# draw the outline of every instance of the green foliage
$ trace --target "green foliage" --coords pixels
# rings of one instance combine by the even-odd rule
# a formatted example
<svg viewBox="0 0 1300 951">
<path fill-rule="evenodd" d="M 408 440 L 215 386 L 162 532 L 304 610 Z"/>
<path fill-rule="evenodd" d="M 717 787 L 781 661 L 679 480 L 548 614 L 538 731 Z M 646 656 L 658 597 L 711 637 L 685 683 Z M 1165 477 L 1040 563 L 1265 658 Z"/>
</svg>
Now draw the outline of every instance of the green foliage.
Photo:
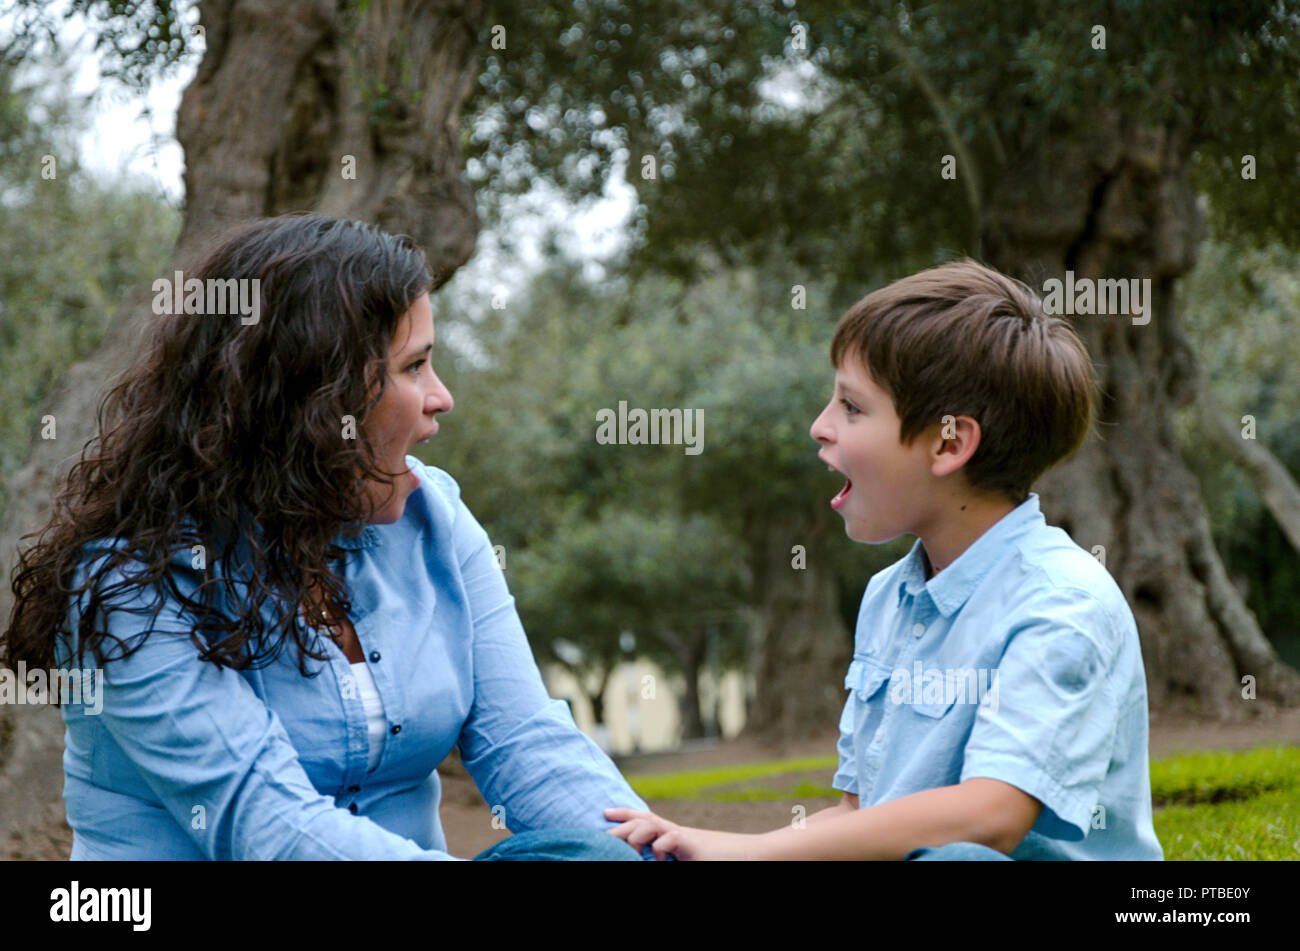
<svg viewBox="0 0 1300 951">
<path fill-rule="evenodd" d="M 829 397 L 833 374 L 826 351 L 835 316 L 825 310 L 825 288 L 808 287 L 808 309 L 792 309 L 790 287 L 752 269 L 729 272 L 689 284 L 651 273 L 605 286 L 587 284 L 574 263 L 557 256 L 505 309 L 476 312 L 452 284 L 438 299 L 438 339 L 461 341 L 462 357 L 438 368 L 458 402 L 431 449 L 431 461 L 458 477 L 467 502 L 506 551 L 507 576 L 534 649 L 555 658 L 559 641 L 580 648 L 595 675 L 619 657 L 618 638 L 626 630 L 636 635 L 637 649 L 671 671 L 681 670 L 682 649 L 673 636 L 720 626 L 722 667 L 738 668 L 746 661 L 746 608 L 761 598 L 755 568 L 768 554 L 770 527 L 781 519 L 807 526 L 806 556 L 845 581 L 844 618 L 851 624 L 868 577 L 901 553 L 851 544 L 827 502 L 840 485 L 819 462 L 808 428 Z M 622 402 L 632 407 L 703 411 L 703 452 L 688 456 L 681 445 L 602 445 L 596 441 L 597 412 Z"/>
<path fill-rule="evenodd" d="M 1290 146 L 1300 97 L 1300 47 L 1295 0 L 1083 2 L 1079 0 L 1018 0 L 976 7 L 965 0 L 921 4 L 886 2 L 721 0 L 702 6 L 683 0 L 556 1 L 501 6 L 486 20 L 527 43 L 486 56 L 470 111 L 470 174 L 484 189 L 489 218 L 497 195 L 525 190 L 540 178 L 555 182 L 575 196 L 598 193 L 607 173 L 620 169 L 639 194 L 637 265 L 682 274 L 752 262 L 862 286 L 959 252 L 978 253 L 979 209 L 1022 151 L 1038 148 L 1043 138 L 1083 134 L 1104 109 L 1171 129 L 1188 147 L 1197 188 L 1210 195 L 1217 229 L 1255 243 L 1276 237 L 1300 246 L 1300 203 L 1293 187 L 1300 157 Z M 944 153 L 961 159 L 958 180 L 944 180 L 937 172 Z M 1242 182 L 1239 162 L 1245 152 L 1256 156 L 1259 180 Z M 1106 49 L 1093 48 L 1093 27 L 1106 27 Z M 643 178 L 643 157 L 656 158 L 657 176 Z"/>
<path fill-rule="evenodd" d="M 145 89 L 156 78 L 169 74 L 195 49 L 198 4 L 189 0 L 70 0 L 62 18 L 69 19 L 80 14 L 91 21 L 97 51 L 106 51 L 103 73 L 135 89 Z M 57 49 L 59 10 L 44 0 L 17 0 L 13 9 L 12 37 L 6 45 L 6 53 L 26 60 L 40 50 Z"/>
<path fill-rule="evenodd" d="M 530 642 L 539 653 L 555 653 L 554 643 L 560 641 L 593 650 L 606 665 L 619 657 L 619 636 L 623 631 L 639 633 L 636 651 L 672 671 L 681 663 L 659 632 L 689 629 L 709 620 L 738 615 L 743 603 L 743 566 L 737 560 L 733 543 L 702 515 L 684 517 L 671 512 L 648 514 L 606 506 L 593 522 L 579 516 L 560 524 L 554 534 L 520 552 L 509 569 L 521 616 L 527 619 Z M 733 629 L 742 636 L 728 638 L 728 668 L 742 665 L 743 625 Z"/>
<path fill-rule="evenodd" d="M 1300 416 L 1300 391 L 1296 369 L 1300 364 L 1300 339 L 1295 332 L 1300 306 L 1300 253 L 1276 245 L 1254 250 L 1216 239 L 1207 241 L 1197 267 L 1179 284 L 1178 305 L 1190 342 L 1201 363 L 1211 391 L 1224 413 L 1238 426 L 1245 416 L 1254 416 L 1257 442 L 1280 460 L 1294 476 L 1300 475 L 1300 430 L 1294 424 Z M 1300 662 L 1300 604 L 1293 593 L 1300 588 L 1300 559 L 1262 502 L 1250 479 L 1219 452 L 1205 452 L 1207 440 L 1192 409 L 1183 414 L 1176 429 L 1186 462 L 1198 476 L 1216 544 L 1230 576 L 1246 579 L 1249 605 L 1283 657 L 1294 666 Z"/>
<path fill-rule="evenodd" d="M 682 0 L 584 0 L 500 6 L 486 22 L 505 25 L 512 47 L 486 56 L 467 115 L 469 168 L 491 222 L 502 197 L 550 181 L 573 197 L 596 195 L 609 174 L 622 174 L 637 192 L 631 273 L 683 276 L 754 273 L 763 287 L 816 286 L 822 325 L 792 346 L 783 326 L 762 341 L 773 315 L 790 310 L 769 298 L 749 326 L 727 330 L 757 370 L 725 360 L 696 392 L 721 441 L 717 452 L 688 472 L 691 497 L 752 527 L 807 491 L 781 454 L 797 428 L 791 413 L 781 439 L 764 439 L 765 427 L 745 427 L 742 406 L 766 410 L 783 399 L 813 405 L 799 384 L 818 378 L 799 349 L 828 337 L 834 317 L 871 287 L 960 253 L 980 254 L 979 214 L 1019 160 L 1044 152 L 1043 142 L 1085 137 L 1104 112 L 1165 129 L 1186 157 L 1193 186 L 1209 199 L 1210 222 L 1224 243 L 1219 262 L 1189 279 L 1184 308 L 1216 305 L 1223 323 L 1196 337 L 1228 406 L 1250 406 L 1273 453 L 1300 472 L 1300 439 L 1295 428 L 1294 299 L 1278 247 L 1300 248 L 1300 155 L 1291 147 L 1300 99 L 1300 5 L 1293 0 L 1096 2 L 1021 0 L 976 8 L 969 3 L 722 0 L 702 6 Z M 1300 661 L 1300 609 L 1290 594 L 1300 582 L 1300 563 L 1242 476 L 1204 453 L 1192 462 L 1203 479 L 1219 546 L 1231 571 L 1248 578 L 1250 604 L 1289 660 Z M 749 513 L 728 505 L 724 486 L 748 494 L 751 472 L 778 473 L 769 492 L 759 487 Z M 937 175 L 942 155 L 958 158 L 957 180 Z M 1242 179 L 1241 158 L 1254 156 L 1257 179 Z M 860 594 L 860 583 L 841 581 L 846 604 Z M 655 159 L 655 177 L 642 177 L 645 156 Z M 1238 255 L 1248 245 L 1268 248 L 1259 255 Z M 1250 359 L 1231 362 L 1247 346 Z"/>
<path fill-rule="evenodd" d="M 75 147 L 76 135 L 85 128 L 85 116 L 71 100 L 38 96 L 38 90 L 59 87 L 45 75 L 23 86 L 12 69 L 0 69 L 0 151 L 6 159 L 0 166 L 0 252 L 0 474 L 10 473 L 20 464 L 41 428 L 39 409 L 65 370 L 98 349 L 111 318 L 128 293 L 162 273 L 179 229 L 179 214 L 167 202 L 130 183 L 103 185 L 81 167 Z M 82 447 L 68 447 L 71 455 Z"/>
</svg>

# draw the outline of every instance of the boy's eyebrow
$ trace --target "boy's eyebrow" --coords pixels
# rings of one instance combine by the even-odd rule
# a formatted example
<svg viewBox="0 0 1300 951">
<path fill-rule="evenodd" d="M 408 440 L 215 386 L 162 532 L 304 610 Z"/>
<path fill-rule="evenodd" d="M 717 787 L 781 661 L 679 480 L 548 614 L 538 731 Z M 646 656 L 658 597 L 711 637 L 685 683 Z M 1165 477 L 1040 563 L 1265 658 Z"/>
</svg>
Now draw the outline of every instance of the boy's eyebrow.
<svg viewBox="0 0 1300 951">
<path fill-rule="evenodd" d="M 863 395 L 851 387 L 839 380 L 836 380 L 836 390 L 842 395 L 846 395 L 860 401 L 863 399 Z"/>
</svg>

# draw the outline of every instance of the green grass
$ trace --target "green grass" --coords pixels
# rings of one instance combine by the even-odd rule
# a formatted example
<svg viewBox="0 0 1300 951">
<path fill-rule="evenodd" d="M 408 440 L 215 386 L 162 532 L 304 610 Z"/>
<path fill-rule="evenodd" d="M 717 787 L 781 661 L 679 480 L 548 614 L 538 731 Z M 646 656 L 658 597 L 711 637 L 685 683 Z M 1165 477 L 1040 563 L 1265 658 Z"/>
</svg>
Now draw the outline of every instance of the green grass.
<svg viewBox="0 0 1300 951">
<path fill-rule="evenodd" d="M 1292 860 L 1300 858 L 1300 748 L 1275 746 L 1240 752 L 1205 752 L 1168 757 L 1150 763 L 1155 830 L 1168 860 Z M 841 794 L 828 785 L 838 760 L 832 756 L 759 762 L 700 771 L 628 776 L 630 784 L 645 799 L 685 799 L 724 802 L 797 801 L 825 797 L 838 799 Z M 790 775 L 819 770 L 827 771 L 825 785 Z M 760 778 L 770 782 L 760 785 L 753 783 Z M 783 784 L 778 779 L 784 775 L 790 780 Z"/>
<path fill-rule="evenodd" d="M 821 769 L 827 769 L 833 774 L 838 761 L 836 756 L 769 761 L 698 771 L 628 776 L 628 781 L 642 798 L 669 799 L 718 799 L 716 795 L 708 794 L 711 789 L 733 783 L 770 776 Z M 770 798 L 787 798 L 785 793 Z M 839 795 L 832 790 L 831 795 Z"/>
<path fill-rule="evenodd" d="M 1244 753 L 1212 752 L 1179 755 L 1151 763 L 1151 784 L 1153 800 L 1170 804 L 1196 804 L 1249 799 L 1267 792 L 1300 786 L 1300 748 L 1275 746 L 1258 748 Z"/>
</svg>

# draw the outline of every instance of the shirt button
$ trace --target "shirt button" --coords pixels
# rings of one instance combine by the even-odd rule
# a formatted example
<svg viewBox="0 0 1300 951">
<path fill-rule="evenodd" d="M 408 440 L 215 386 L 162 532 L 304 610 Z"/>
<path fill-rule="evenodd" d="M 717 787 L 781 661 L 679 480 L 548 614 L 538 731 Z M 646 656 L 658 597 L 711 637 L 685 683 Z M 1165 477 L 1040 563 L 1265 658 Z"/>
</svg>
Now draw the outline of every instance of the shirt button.
<svg viewBox="0 0 1300 951">
<path fill-rule="evenodd" d="M 920 623 L 916 623 L 913 627 L 913 633 L 916 637 L 920 637 L 924 634 L 925 630 L 925 626 Z"/>
<path fill-rule="evenodd" d="M 350 813 L 355 814 L 357 813 L 357 807 L 356 803 L 351 803 L 348 808 Z"/>
<path fill-rule="evenodd" d="M 396 734 L 400 733 L 401 729 L 401 724 L 396 724 L 391 729 L 391 733 L 395 735 Z"/>
<path fill-rule="evenodd" d="M 381 658 L 380 652 L 376 650 L 371 652 L 368 659 L 372 662 L 378 662 Z"/>
</svg>

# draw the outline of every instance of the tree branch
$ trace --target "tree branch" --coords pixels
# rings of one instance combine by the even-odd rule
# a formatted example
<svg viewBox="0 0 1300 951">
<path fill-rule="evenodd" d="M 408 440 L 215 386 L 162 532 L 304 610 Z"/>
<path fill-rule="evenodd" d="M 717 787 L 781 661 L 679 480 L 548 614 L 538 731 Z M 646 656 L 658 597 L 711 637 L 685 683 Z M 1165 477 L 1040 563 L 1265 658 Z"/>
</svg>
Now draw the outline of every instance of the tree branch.
<svg viewBox="0 0 1300 951">
<path fill-rule="evenodd" d="M 887 34 L 885 40 L 890 49 L 897 55 L 910 72 L 930 104 L 943 129 L 950 146 L 958 158 L 961 168 L 958 176 L 964 187 L 971 212 L 975 231 L 973 249 L 978 257 L 980 241 L 979 235 L 982 207 L 979 169 L 966 145 L 958 134 L 951 110 L 939 89 L 909 47 L 895 35 Z"/>
<path fill-rule="evenodd" d="M 1196 408 L 1202 427 L 1220 449 L 1250 478 L 1261 498 L 1294 549 L 1300 552 L 1300 487 L 1283 464 L 1257 440 L 1241 438 L 1239 426 L 1216 403 L 1203 379 L 1198 389 Z"/>
</svg>

